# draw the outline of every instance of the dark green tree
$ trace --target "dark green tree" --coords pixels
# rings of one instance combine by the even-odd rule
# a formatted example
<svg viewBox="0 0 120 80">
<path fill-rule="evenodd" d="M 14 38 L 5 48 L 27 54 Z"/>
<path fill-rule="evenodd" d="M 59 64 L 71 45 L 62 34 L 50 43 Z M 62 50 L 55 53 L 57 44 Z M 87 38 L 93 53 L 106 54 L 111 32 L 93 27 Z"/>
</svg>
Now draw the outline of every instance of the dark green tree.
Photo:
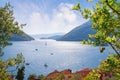
<svg viewBox="0 0 120 80">
<path fill-rule="evenodd" d="M 17 34 L 23 33 L 22 29 L 21 31 L 20 28 L 24 26 L 24 24 L 19 25 L 17 21 L 15 21 L 15 19 L 13 15 L 13 11 L 11 6 L 10 3 L 7 3 L 4 7 L 0 7 L 0 50 L 2 53 L 2 49 L 6 47 L 8 45 L 9 45 L 8 39 L 10 38 L 12 34 L 16 33 Z"/>
<path fill-rule="evenodd" d="M 24 26 L 26 25 L 24 24 L 19 25 L 18 22 L 15 21 L 15 17 L 13 15 L 13 10 L 10 4 L 11 3 L 7 3 L 4 7 L 0 7 L 0 80 L 10 80 L 12 79 L 8 73 L 9 72 L 8 69 L 9 66 L 14 66 L 19 64 L 20 66 L 20 64 L 23 65 L 24 61 L 24 59 L 22 55 L 23 54 L 19 54 L 18 53 L 17 58 L 10 58 L 6 61 L 1 58 L 3 55 L 4 54 L 2 50 L 4 49 L 2 48 L 4 48 L 10 44 L 8 40 L 11 36 L 12 34 L 17 33 L 15 34 L 20 34 L 24 32 L 19 29 Z"/>
<path fill-rule="evenodd" d="M 18 80 L 24 80 L 24 74 L 25 76 L 24 72 L 25 68 L 23 65 L 20 69 L 19 67 L 16 78 Z"/>
</svg>

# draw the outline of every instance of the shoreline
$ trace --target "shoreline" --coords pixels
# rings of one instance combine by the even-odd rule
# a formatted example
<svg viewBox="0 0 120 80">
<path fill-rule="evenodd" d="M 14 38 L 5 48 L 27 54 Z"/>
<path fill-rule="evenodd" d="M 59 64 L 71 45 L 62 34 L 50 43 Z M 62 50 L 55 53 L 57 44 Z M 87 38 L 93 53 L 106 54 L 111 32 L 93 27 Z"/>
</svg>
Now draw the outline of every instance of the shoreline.
<svg viewBox="0 0 120 80">
<path fill-rule="evenodd" d="M 88 75 L 91 70 L 92 72 L 92 69 L 90 68 L 84 68 L 84 69 L 74 72 L 73 73 L 71 69 L 66 69 L 61 71 L 55 70 L 54 71 L 50 73 L 45 76 L 41 75 L 41 78 L 43 76 L 45 80 L 52 80 L 57 79 L 70 80 L 75 78 L 79 79 L 82 79 Z M 42 80 L 40 78 L 36 78 L 36 76 L 31 75 L 30 77 L 29 75 L 29 80 Z M 75 80 L 76 80 L 77 79 L 75 79 Z"/>
</svg>

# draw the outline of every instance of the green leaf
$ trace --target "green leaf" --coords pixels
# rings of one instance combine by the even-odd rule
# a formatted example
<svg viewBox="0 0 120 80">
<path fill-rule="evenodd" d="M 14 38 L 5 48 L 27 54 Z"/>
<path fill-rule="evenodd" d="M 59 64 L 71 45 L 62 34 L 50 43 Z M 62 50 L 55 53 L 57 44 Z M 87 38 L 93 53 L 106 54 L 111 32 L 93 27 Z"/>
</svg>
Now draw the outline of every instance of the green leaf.
<svg viewBox="0 0 120 80">
<path fill-rule="evenodd" d="M 112 38 L 112 41 L 116 41 L 116 37 L 114 35 Z"/>
<path fill-rule="evenodd" d="M 86 0 L 89 2 L 93 2 L 93 0 Z"/>
<path fill-rule="evenodd" d="M 73 10 L 80 10 L 80 3 L 78 2 L 76 6 L 73 6 Z"/>
<path fill-rule="evenodd" d="M 112 42 L 112 39 L 109 37 L 107 37 L 106 40 L 108 42 Z"/>
</svg>

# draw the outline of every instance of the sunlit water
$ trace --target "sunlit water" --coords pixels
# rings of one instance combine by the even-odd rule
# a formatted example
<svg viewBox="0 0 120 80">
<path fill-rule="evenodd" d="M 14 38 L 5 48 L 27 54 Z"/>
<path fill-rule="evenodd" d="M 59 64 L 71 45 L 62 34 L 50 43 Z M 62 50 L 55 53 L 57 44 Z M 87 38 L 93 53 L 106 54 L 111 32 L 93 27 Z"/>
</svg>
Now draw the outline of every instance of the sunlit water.
<svg viewBox="0 0 120 80">
<path fill-rule="evenodd" d="M 78 70 L 82 70 L 81 69 L 89 67 L 90 68 L 94 68 L 99 65 L 101 60 L 103 60 L 108 56 L 106 55 L 112 51 L 105 50 L 104 54 L 101 54 L 99 51 L 99 47 L 94 47 L 86 45 L 79 44 L 81 43 L 79 42 L 68 42 L 48 40 L 42 40 L 40 41 L 29 41 L 17 42 L 13 42 L 13 45 L 11 46 L 9 46 L 4 49 L 5 55 L 4 54 L 3 58 L 6 59 L 9 57 L 15 57 L 17 53 L 18 53 L 22 52 L 25 58 L 26 62 L 30 63 L 30 65 L 26 65 L 25 70 L 25 75 L 28 76 L 30 74 L 34 74 L 38 75 L 43 74 L 45 75 L 55 70 L 59 70 L 60 71 L 66 69 L 72 69 L 73 73 L 74 72 Z M 46 67 L 43 65 L 45 64 L 49 65 Z M 39 50 L 34 50 L 37 49 Z"/>
</svg>

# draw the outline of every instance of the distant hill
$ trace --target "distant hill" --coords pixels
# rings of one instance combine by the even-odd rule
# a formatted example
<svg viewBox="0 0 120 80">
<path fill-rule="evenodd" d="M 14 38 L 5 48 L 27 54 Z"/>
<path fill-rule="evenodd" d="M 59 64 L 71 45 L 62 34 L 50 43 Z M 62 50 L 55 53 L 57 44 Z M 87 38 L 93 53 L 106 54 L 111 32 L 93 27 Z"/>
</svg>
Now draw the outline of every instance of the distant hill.
<svg viewBox="0 0 120 80">
<path fill-rule="evenodd" d="M 34 38 L 38 38 L 38 39 L 42 38 L 46 38 L 58 35 L 64 35 L 66 33 L 51 33 L 49 34 L 42 34 L 30 35 Z"/>
<path fill-rule="evenodd" d="M 53 36 L 47 38 L 49 39 L 59 40 L 59 39 L 64 35 L 57 35 Z"/>
<path fill-rule="evenodd" d="M 45 37 L 39 38 L 42 39 L 51 39 L 58 40 L 64 35 L 53 35 L 55 36 Z"/>
<path fill-rule="evenodd" d="M 92 22 L 90 21 L 87 22 L 75 28 L 69 32 L 59 39 L 59 41 L 76 41 L 87 40 L 88 38 L 88 34 L 93 34 L 96 32 L 94 31 L 93 31 L 91 27 L 92 27 Z"/>
<path fill-rule="evenodd" d="M 30 41 L 35 39 L 30 36 L 24 33 L 25 34 L 13 34 L 9 40 L 12 41 Z"/>
</svg>

